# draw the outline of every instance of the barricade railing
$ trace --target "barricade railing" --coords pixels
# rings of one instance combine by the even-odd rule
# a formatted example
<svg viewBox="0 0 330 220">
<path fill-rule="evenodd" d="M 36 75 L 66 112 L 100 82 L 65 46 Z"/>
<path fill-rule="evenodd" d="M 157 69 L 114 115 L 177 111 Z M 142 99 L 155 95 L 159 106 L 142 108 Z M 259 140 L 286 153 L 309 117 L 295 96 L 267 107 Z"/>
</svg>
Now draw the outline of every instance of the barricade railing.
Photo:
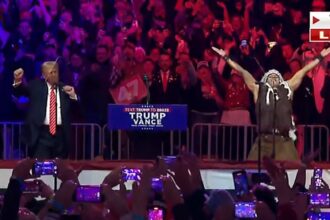
<svg viewBox="0 0 330 220">
<path fill-rule="evenodd" d="M 85 159 L 83 160 L 89 159 L 93 159 L 98 156 L 102 156 L 103 152 L 102 141 L 102 130 L 100 125 L 92 123 L 71 123 L 71 141 L 73 148 L 70 149 L 70 153 L 69 157 L 72 159 L 78 160 Z"/>
<path fill-rule="evenodd" d="M 329 130 L 327 126 L 321 125 L 298 125 L 297 128 L 297 137 L 300 144 L 298 143 L 297 145 L 298 151 L 300 150 L 302 154 L 308 154 L 309 152 L 313 152 L 319 149 L 319 153 L 315 159 L 317 161 L 329 161 L 330 157 L 329 144 Z"/>
<path fill-rule="evenodd" d="M 256 137 L 256 125 L 246 126 L 236 126 L 219 124 L 211 123 L 197 123 L 192 126 L 191 141 L 191 151 L 200 156 L 201 157 L 207 157 L 207 159 L 234 160 L 235 161 L 244 160 L 247 156 L 250 149 L 253 144 Z"/>
<path fill-rule="evenodd" d="M 101 128 L 98 124 L 86 123 L 71 123 L 71 146 L 72 146 L 69 150 L 69 158 L 77 160 L 84 159 L 93 159 L 98 155 L 102 154 L 102 149 L 101 145 L 102 137 L 102 132 Z M 5 159 L 19 159 L 24 158 L 29 155 L 28 152 L 28 147 L 23 143 L 22 138 L 23 122 L 0 122 L 0 133 L 2 134 L 0 137 L 0 158 Z"/>
<path fill-rule="evenodd" d="M 176 154 L 181 147 L 185 146 L 188 150 L 193 152 L 201 158 L 225 160 L 238 161 L 245 161 L 257 135 L 257 129 L 256 125 L 243 126 L 208 123 L 197 123 L 192 126 L 191 130 L 166 132 L 164 136 L 159 133 L 154 133 L 152 137 L 161 138 L 160 146 L 153 146 L 161 148 L 161 155 L 171 155 Z M 97 124 L 87 123 L 72 123 L 71 135 L 72 147 L 69 155 L 70 159 L 80 160 L 81 159 L 93 159 L 99 155 L 106 159 L 136 159 L 130 155 L 132 148 L 140 148 L 139 143 L 135 143 L 136 137 L 144 134 L 132 131 L 109 131 L 106 124 L 102 127 Z M 329 144 L 329 130 L 326 126 L 320 125 L 298 125 L 296 134 L 298 139 L 296 143 L 298 151 L 302 154 L 306 154 L 319 148 L 320 152 L 316 159 L 318 161 L 329 161 L 330 157 Z M 28 148 L 22 141 L 22 122 L 0 122 L 0 159 L 16 159 L 25 158 L 28 154 Z M 143 137 L 147 140 L 152 136 L 147 135 Z"/>
<path fill-rule="evenodd" d="M 176 154 L 181 147 L 189 147 L 190 141 L 189 130 L 183 131 L 178 131 L 174 130 L 167 132 L 151 132 L 135 131 L 113 130 L 108 129 L 107 125 L 104 125 L 102 129 L 103 133 L 102 140 L 102 144 L 106 150 L 103 156 L 108 159 L 135 159 L 134 156 L 132 158 L 132 151 L 140 150 L 142 151 L 147 150 L 145 143 L 150 143 L 156 139 L 158 139 L 159 146 L 152 145 L 151 147 L 159 148 L 160 155 L 171 155 Z M 143 142 L 142 139 L 146 139 Z"/>
<path fill-rule="evenodd" d="M 238 125 L 228 125 L 212 123 L 197 123 L 193 125 L 191 132 L 191 151 L 198 155 L 201 158 L 214 159 L 236 161 L 241 161 L 246 160 L 251 148 L 254 143 L 257 136 L 257 125 L 251 125 L 242 126 Z M 300 142 L 300 148 L 301 154 L 306 154 L 319 148 L 320 153 L 316 159 L 319 161 L 329 161 L 329 131 L 327 127 L 322 125 L 297 125 L 297 135 L 298 139 L 296 143 Z"/>
<path fill-rule="evenodd" d="M 26 145 L 22 143 L 22 129 L 23 123 L 21 122 L 0 122 L 0 134 L 1 132 L 0 141 L 0 158 L 5 159 L 18 159 L 26 157 L 28 154 L 28 149 Z"/>
</svg>

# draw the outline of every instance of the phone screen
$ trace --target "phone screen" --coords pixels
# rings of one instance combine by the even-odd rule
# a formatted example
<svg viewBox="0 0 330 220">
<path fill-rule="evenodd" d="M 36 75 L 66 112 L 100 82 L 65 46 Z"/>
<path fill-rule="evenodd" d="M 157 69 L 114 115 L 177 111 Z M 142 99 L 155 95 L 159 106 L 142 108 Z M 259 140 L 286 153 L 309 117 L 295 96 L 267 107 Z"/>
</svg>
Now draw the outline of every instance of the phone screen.
<svg viewBox="0 0 330 220">
<path fill-rule="evenodd" d="M 155 207 L 153 208 L 148 210 L 148 220 L 163 220 L 164 218 L 164 216 L 163 209 L 157 208 L 159 207 Z"/>
<path fill-rule="evenodd" d="M 243 170 L 241 171 L 239 171 L 233 172 L 233 177 L 234 183 L 236 194 L 237 196 L 241 196 L 248 193 L 249 191 L 248 180 L 246 172 Z"/>
<path fill-rule="evenodd" d="M 122 170 L 122 176 L 124 180 L 124 181 L 133 180 L 135 181 L 140 180 L 141 172 L 141 170 L 139 169 L 128 169 L 126 168 Z"/>
<path fill-rule="evenodd" d="M 236 203 L 235 204 L 235 217 L 240 218 L 256 218 L 257 216 L 256 211 L 256 207 L 255 202 L 238 202 Z"/>
<path fill-rule="evenodd" d="M 330 197 L 328 193 L 311 193 L 309 196 L 309 201 L 310 205 L 319 206 L 329 206 L 330 204 Z"/>
<path fill-rule="evenodd" d="M 162 192 L 163 188 L 163 183 L 161 179 L 159 178 L 152 178 L 152 189 L 156 192 Z"/>
<path fill-rule="evenodd" d="M 315 183 L 316 189 L 320 188 L 322 184 L 322 169 L 317 168 L 315 169 L 314 170 L 313 176 Z"/>
<path fill-rule="evenodd" d="M 79 202 L 90 202 L 95 203 L 104 201 L 103 200 L 103 198 L 101 194 L 101 190 L 100 186 L 89 186 L 85 185 L 87 186 L 78 186 L 76 189 L 74 196 L 74 201 Z"/>
<path fill-rule="evenodd" d="M 322 178 L 322 169 L 318 168 L 317 168 L 315 169 L 314 170 L 313 177 L 316 178 Z"/>
<path fill-rule="evenodd" d="M 306 215 L 306 220 L 326 220 L 330 219 L 330 212 L 308 212 Z"/>
<path fill-rule="evenodd" d="M 33 166 L 32 172 L 34 176 L 49 175 L 53 175 L 57 174 L 57 166 L 55 162 L 56 161 L 45 161 L 43 162 L 35 162 Z"/>
</svg>

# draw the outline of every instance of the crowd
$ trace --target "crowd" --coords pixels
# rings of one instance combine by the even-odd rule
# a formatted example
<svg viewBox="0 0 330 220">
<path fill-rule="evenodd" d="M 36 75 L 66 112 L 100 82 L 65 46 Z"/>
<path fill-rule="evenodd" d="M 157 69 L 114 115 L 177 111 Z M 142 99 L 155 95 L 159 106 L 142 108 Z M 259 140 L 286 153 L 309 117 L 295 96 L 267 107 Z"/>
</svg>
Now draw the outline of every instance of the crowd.
<svg viewBox="0 0 330 220">
<path fill-rule="evenodd" d="M 204 220 L 208 219 L 219 220 L 244 219 L 279 219 L 302 220 L 313 213 L 318 216 L 322 207 L 327 207 L 327 202 L 320 197 L 318 201 L 308 200 L 311 193 L 326 194 L 330 189 L 321 176 L 312 178 L 309 189 L 305 189 L 306 169 L 312 161 L 312 155 L 305 159 L 299 168 L 293 186 L 289 187 L 288 178 L 285 170 L 271 159 L 266 157 L 263 160 L 263 165 L 271 179 L 271 183 L 275 188 L 274 192 L 265 185 L 250 182 L 245 190 L 238 188 L 234 189 L 236 193 L 224 190 L 208 190 L 204 188 L 198 161 L 194 155 L 184 153 L 179 155 L 169 163 L 162 159 L 157 160 L 154 165 L 146 166 L 141 169 L 140 177 L 133 184 L 132 191 L 126 190 L 122 167 L 118 167 L 105 177 L 101 185 L 95 186 L 101 189 L 98 194 L 94 191 L 85 191 L 78 200 L 76 195 L 80 192 L 76 189 L 80 187 L 78 178 L 79 172 L 74 170 L 63 161 L 57 159 L 57 176 L 61 183 L 59 189 L 54 192 L 50 187 L 41 181 L 38 190 L 28 191 L 26 180 L 39 178 L 30 174 L 36 160 L 25 159 L 19 162 L 14 169 L 1 205 L 1 216 L 3 220 L 26 219 L 105 219 L 138 220 L 142 219 L 155 220 L 171 219 L 182 220 Z M 252 206 L 238 208 L 238 204 L 249 204 Z M 160 179 L 161 184 L 154 184 L 154 178 Z M 114 190 L 113 187 L 120 185 L 120 190 Z"/>
<path fill-rule="evenodd" d="M 254 104 L 246 87 L 240 76 L 211 50 L 211 46 L 222 48 L 237 62 L 250 72 L 258 81 L 268 69 L 277 69 L 286 80 L 318 54 L 325 45 L 321 43 L 310 43 L 308 39 L 308 23 L 309 11 L 325 11 L 330 8 L 326 0 L 292 0 L 288 1 L 272 0 L 237 0 L 233 1 L 179 0 L 164 1 L 158 0 L 105 0 L 101 1 L 57 0 L 10 0 L 0 2 L 0 33 L 1 40 L 0 49 L 0 87 L 1 99 L 0 120 L 20 120 L 24 118 L 24 109 L 20 108 L 25 99 L 17 100 L 11 97 L 12 71 L 20 67 L 24 69 L 26 81 L 41 77 L 40 67 L 43 62 L 57 59 L 60 66 L 60 79 L 66 84 L 74 86 L 81 100 L 81 106 L 73 111 L 73 119 L 77 122 L 92 122 L 102 125 L 107 123 L 107 104 L 118 101 L 111 91 L 126 79 L 135 76 L 148 79 L 150 90 L 150 103 L 162 103 L 167 104 L 180 103 L 187 104 L 191 112 L 190 123 L 201 122 L 219 122 L 229 124 L 244 124 L 255 123 Z M 301 124 L 323 123 L 329 126 L 329 88 L 329 63 L 325 59 L 319 67 L 309 73 L 294 96 L 293 104 L 296 123 Z M 232 120 L 227 112 L 238 110 L 245 110 L 244 121 Z M 135 103 L 145 103 L 145 99 L 131 101 Z M 209 113 L 217 113 L 215 117 L 205 117 Z"/>
</svg>

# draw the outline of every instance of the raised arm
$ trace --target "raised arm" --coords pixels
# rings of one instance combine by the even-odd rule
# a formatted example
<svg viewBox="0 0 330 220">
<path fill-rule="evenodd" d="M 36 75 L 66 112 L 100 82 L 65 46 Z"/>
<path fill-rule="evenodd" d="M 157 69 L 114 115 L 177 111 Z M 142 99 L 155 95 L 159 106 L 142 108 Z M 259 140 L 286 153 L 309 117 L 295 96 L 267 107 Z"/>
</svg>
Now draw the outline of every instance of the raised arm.
<svg viewBox="0 0 330 220">
<path fill-rule="evenodd" d="M 13 87 L 16 87 L 22 84 L 23 80 L 24 72 L 25 71 L 21 68 L 17 69 L 14 71 L 14 78 Z"/>
<path fill-rule="evenodd" d="M 299 87 L 305 75 L 322 61 L 324 57 L 326 57 L 330 52 L 330 48 L 325 48 L 327 49 L 323 49 L 317 57 L 316 55 L 316 58 L 297 72 L 295 74 L 289 81 L 288 79 L 288 83 L 291 89 L 294 91 Z"/>
<path fill-rule="evenodd" d="M 257 95 L 259 87 L 256 83 L 256 81 L 254 77 L 246 70 L 237 63 L 232 60 L 227 56 L 225 51 L 223 49 L 219 49 L 214 47 L 211 48 L 223 58 L 225 59 L 225 60 L 231 67 L 232 68 L 238 71 L 242 76 L 247 86 L 251 92 L 255 95 Z"/>
</svg>

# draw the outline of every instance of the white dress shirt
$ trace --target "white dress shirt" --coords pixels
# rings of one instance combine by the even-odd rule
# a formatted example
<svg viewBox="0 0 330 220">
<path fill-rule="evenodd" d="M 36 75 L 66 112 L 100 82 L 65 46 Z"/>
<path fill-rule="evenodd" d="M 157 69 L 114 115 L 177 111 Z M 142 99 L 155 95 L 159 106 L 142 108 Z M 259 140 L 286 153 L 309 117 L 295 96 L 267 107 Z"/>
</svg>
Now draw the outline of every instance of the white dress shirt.
<svg viewBox="0 0 330 220">
<path fill-rule="evenodd" d="M 61 111 L 61 105 L 60 101 L 59 90 L 58 85 L 55 90 L 56 98 L 56 103 L 57 109 L 56 113 L 57 119 L 57 125 L 61 125 L 62 124 Z M 51 85 L 48 83 L 47 82 L 48 90 L 47 102 L 46 111 L 46 116 L 44 120 L 44 124 L 47 125 L 49 125 L 49 119 L 50 103 Z"/>
</svg>

